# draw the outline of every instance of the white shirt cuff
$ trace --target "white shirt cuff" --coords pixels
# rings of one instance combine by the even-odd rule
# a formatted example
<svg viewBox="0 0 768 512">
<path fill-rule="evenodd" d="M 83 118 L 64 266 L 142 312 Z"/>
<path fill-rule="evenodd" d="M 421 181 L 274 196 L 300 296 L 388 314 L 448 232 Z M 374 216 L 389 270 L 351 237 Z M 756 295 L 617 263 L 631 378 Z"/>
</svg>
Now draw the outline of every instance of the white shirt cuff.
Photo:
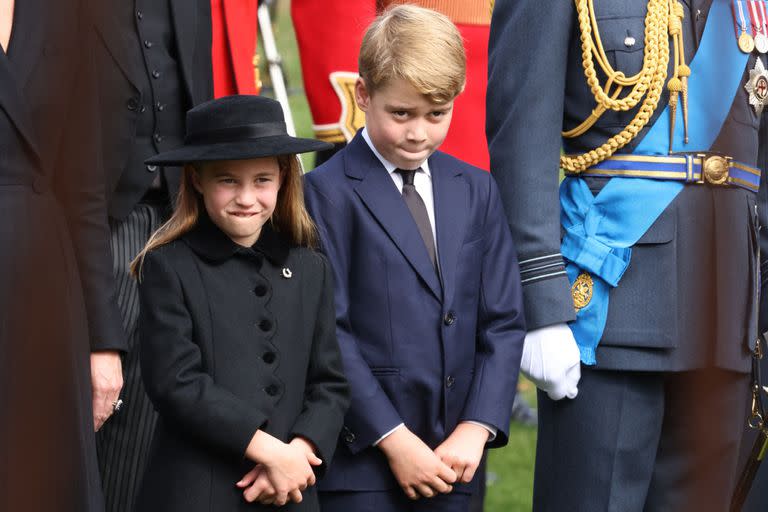
<svg viewBox="0 0 768 512">
<path fill-rule="evenodd" d="M 495 440 L 498 431 L 496 427 L 482 422 L 470 420 L 467 420 L 463 423 L 468 423 L 480 426 L 488 430 L 490 434 L 487 441 L 489 443 Z"/>
<path fill-rule="evenodd" d="M 387 432 L 378 439 L 373 444 L 374 447 L 378 445 L 379 443 L 398 429 L 403 426 L 404 426 L 404 423 L 400 423 L 389 431 Z"/>
</svg>

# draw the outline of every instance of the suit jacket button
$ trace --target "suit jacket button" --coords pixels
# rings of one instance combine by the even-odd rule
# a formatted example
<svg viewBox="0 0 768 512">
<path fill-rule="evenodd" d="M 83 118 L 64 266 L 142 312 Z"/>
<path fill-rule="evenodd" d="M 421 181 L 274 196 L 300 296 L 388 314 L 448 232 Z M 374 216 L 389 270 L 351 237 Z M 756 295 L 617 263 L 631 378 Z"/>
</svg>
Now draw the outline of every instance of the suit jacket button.
<svg viewBox="0 0 768 512">
<path fill-rule="evenodd" d="M 265 391 L 268 395 L 273 397 L 277 395 L 279 391 L 278 387 L 276 385 L 272 384 L 265 389 Z"/>
<path fill-rule="evenodd" d="M 451 311 L 447 312 L 449 313 L 446 313 L 443 320 L 445 325 L 449 326 L 454 324 L 456 320 L 456 316 L 455 312 Z"/>
<path fill-rule="evenodd" d="M 267 292 L 267 288 L 266 286 L 262 284 L 258 284 L 254 289 L 253 291 L 256 296 L 261 297 L 265 296 Z"/>
<path fill-rule="evenodd" d="M 449 375 L 450 376 L 446 377 L 446 384 L 445 384 L 447 388 L 451 388 L 454 384 L 455 383 L 455 379 L 454 377 Z"/>
<path fill-rule="evenodd" d="M 275 362 L 276 358 L 276 354 L 271 351 L 267 351 L 269 352 L 265 352 L 262 356 L 263 361 L 267 364 L 271 364 Z"/>
<path fill-rule="evenodd" d="M 133 97 L 128 99 L 126 105 L 129 111 L 134 111 L 138 110 L 139 106 L 139 101 L 135 98 Z"/>
<path fill-rule="evenodd" d="M 272 326 L 272 322 L 270 320 L 266 319 L 262 319 L 258 324 L 258 325 L 261 330 L 266 332 L 270 330 Z"/>
<path fill-rule="evenodd" d="M 347 431 L 347 432 L 344 437 L 345 442 L 350 443 L 350 444 L 354 442 L 356 438 L 353 432 Z"/>
</svg>

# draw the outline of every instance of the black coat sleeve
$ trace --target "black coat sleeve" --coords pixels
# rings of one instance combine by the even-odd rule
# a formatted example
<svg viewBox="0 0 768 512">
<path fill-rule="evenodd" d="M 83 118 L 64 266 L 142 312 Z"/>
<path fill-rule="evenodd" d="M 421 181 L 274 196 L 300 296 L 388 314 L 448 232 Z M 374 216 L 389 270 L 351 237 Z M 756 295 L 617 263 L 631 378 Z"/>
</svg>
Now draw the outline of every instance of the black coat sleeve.
<svg viewBox="0 0 768 512">
<path fill-rule="evenodd" d="M 161 418 L 172 426 L 210 446 L 240 457 L 244 456 L 248 445 L 256 431 L 264 426 L 268 419 L 269 411 L 263 411 L 217 385 L 209 374 L 204 371 L 201 350 L 193 339 L 194 324 L 185 302 L 185 296 L 180 278 L 161 249 L 147 254 L 143 265 L 140 283 L 140 305 L 139 332 L 141 341 L 140 360 L 142 375 L 147 393 Z"/>
<path fill-rule="evenodd" d="M 72 70 L 76 78 L 73 82 L 74 86 L 66 103 L 68 110 L 56 162 L 57 170 L 54 184 L 57 196 L 62 204 L 73 241 L 87 311 L 91 350 L 127 350 L 127 344 L 116 299 L 116 288 L 113 274 L 105 191 L 105 177 L 100 151 L 100 132 L 94 58 L 93 52 L 96 42 L 95 26 L 90 16 L 81 16 L 80 41 L 77 66 Z"/>
<path fill-rule="evenodd" d="M 322 291 L 315 326 L 306 387 L 303 410 L 292 428 L 292 437 L 299 436 L 309 439 L 313 442 L 324 464 L 318 469 L 319 477 L 323 474 L 331 460 L 349 403 L 349 387 L 343 371 L 341 357 L 336 335 L 333 280 L 330 267 L 325 257 L 317 254 L 318 260 L 322 262 Z"/>
</svg>

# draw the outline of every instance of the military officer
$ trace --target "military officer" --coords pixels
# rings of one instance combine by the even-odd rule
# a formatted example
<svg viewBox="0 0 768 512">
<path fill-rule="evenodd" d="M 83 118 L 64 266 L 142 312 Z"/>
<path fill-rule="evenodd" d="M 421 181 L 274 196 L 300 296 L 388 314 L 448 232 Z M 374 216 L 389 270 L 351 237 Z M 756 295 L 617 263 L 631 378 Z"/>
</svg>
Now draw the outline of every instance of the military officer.
<svg viewBox="0 0 768 512">
<path fill-rule="evenodd" d="M 492 172 L 496 177 L 519 253 L 528 328 L 522 369 L 538 384 L 540 418 L 533 500 L 535 511 L 595 511 L 727 510 L 737 472 L 738 453 L 749 397 L 749 369 L 758 329 L 758 226 L 756 193 L 761 179 L 758 158 L 761 119 L 768 94 L 768 34 L 762 2 L 739 0 L 581 0 L 569 1 L 505 0 L 496 2 L 490 29 L 487 126 Z M 561 185 L 558 168 L 566 173 Z"/>
</svg>

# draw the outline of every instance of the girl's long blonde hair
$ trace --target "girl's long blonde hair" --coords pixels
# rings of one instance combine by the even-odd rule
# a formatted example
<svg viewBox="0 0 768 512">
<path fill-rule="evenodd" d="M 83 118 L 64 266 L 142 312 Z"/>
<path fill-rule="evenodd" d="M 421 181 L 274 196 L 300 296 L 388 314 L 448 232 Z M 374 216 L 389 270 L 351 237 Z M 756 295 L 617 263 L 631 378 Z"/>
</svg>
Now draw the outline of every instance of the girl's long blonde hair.
<svg viewBox="0 0 768 512">
<path fill-rule="evenodd" d="M 305 208 L 300 166 L 296 155 L 277 155 L 280 172 L 281 183 L 274 212 L 270 221 L 275 230 L 281 233 L 294 245 L 316 248 L 318 241 L 317 229 Z M 201 194 L 194 188 L 192 174 L 202 172 L 205 164 L 185 164 L 182 174 L 180 188 L 173 213 L 170 218 L 153 233 L 145 246 L 131 263 L 130 268 L 133 275 L 139 278 L 144 259 L 147 253 L 180 237 L 191 230 L 197 222 L 201 208 L 204 208 Z"/>
</svg>

